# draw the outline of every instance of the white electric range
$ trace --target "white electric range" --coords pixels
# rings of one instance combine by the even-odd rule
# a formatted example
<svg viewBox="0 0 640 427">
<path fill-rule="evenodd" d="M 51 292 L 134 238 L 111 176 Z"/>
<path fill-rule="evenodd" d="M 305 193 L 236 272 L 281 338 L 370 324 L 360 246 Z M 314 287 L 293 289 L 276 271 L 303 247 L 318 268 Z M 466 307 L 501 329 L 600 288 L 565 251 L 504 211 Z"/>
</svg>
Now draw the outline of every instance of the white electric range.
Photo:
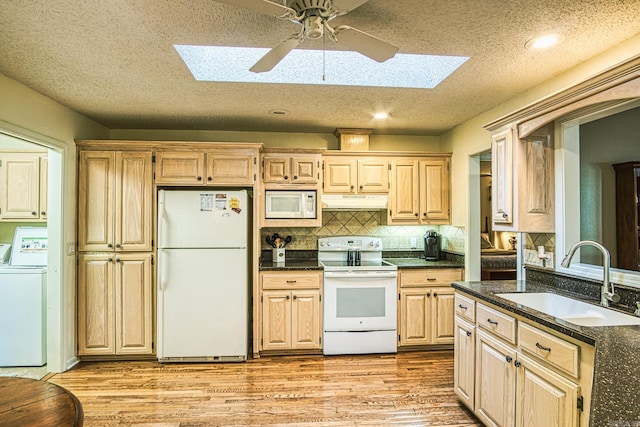
<svg viewBox="0 0 640 427">
<path fill-rule="evenodd" d="M 397 353 L 397 267 L 382 259 L 382 242 L 380 238 L 360 236 L 344 236 L 338 237 L 322 238 L 318 240 L 318 258 L 324 269 L 324 313 L 323 353 L 328 355 L 337 354 Z"/>
</svg>

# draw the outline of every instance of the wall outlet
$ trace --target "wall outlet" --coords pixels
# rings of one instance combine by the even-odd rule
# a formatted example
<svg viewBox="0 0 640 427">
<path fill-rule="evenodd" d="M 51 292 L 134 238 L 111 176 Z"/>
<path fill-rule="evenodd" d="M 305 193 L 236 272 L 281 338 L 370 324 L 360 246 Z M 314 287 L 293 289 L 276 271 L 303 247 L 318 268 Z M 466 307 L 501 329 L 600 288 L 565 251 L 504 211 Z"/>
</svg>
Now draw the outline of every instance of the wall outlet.
<svg viewBox="0 0 640 427">
<path fill-rule="evenodd" d="M 538 256 L 538 251 L 536 250 L 524 249 L 523 264 L 535 266 L 543 268 L 552 269 L 554 268 L 554 253 L 550 252 L 546 252 L 545 254 L 549 259 L 543 259 Z"/>
<path fill-rule="evenodd" d="M 67 249 L 66 251 L 68 256 L 70 256 L 75 255 L 76 251 L 75 243 L 71 242 L 68 242 L 67 245 Z"/>
<path fill-rule="evenodd" d="M 410 248 L 413 249 L 417 248 L 417 239 L 415 238 L 410 238 Z"/>
</svg>

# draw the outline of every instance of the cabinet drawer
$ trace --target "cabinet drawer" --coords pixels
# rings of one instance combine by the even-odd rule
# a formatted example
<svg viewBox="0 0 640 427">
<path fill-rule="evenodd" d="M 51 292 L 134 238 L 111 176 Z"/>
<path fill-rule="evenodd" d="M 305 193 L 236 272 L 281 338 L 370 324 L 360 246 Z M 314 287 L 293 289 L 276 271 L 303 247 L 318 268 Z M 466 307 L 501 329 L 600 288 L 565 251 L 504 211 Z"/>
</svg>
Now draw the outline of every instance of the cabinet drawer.
<svg viewBox="0 0 640 427">
<path fill-rule="evenodd" d="M 452 283 L 450 282 L 462 280 L 462 269 L 450 268 L 452 269 L 418 269 L 400 270 L 400 287 L 407 287 L 442 286 L 447 286 Z"/>
<path fill-rule="evenodd" d="M 475 322 L 475 301 L 456 292 L 455 297 L 455 312 L 457 316 L 464 318 L 472 322 Z"/>
<path fill-rule="evenodd" d="M 579 347 L 563 339 L 547 333 L 524 323 L 520 323 L 518 327 L 518 334 L 520 347 L 525 351 L 536 356 L 551 365 L 577 378 L 579 374 Z"/>
<path fill-rule="evenodd" d="M 515 345 L 516 339 L 516 321 L 514 318 L 490 308 L 482 304 L 478 303 L 476 307 L 477 323 L 480 327 L 509 342 Z"/>
<path fill-rule="evenodd" d="M 264 273 L 262 275 L 262 289 L 316 289 L 320 288 L 321 280 L 321 272 L 311 272 L 289 271 L 290 272 Z"/>
</svg>

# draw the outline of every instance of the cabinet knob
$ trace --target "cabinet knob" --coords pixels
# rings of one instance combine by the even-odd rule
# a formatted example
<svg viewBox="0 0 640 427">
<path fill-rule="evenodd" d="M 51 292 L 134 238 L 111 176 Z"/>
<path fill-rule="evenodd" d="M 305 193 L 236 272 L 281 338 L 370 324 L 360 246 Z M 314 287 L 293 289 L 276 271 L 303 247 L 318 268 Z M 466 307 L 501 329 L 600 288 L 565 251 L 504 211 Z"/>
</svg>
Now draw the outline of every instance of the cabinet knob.
<svg viewBox="0 0 640 427">
<path fill-rule="evenodd" d="M 363 190 L 363 185 L 360 185 L 359 188 L 361 190 Z"/>
<path fill-rule="evenodd" d="M 507 213 L 503 213 L 502 216 L 504 219 L 508 218 L 508 217 Z"/>
<path fill-rule="evenodd" d="M 41 211 L 41 215 L 44 216 L 46 215 L 46 211 Z"/>
<path fill-rule="evenodd" d="M 110 242 L 109 244 L 107 244 L 108 249 L 109 248 L 113 248 L 113 246 Z"/>
<path fill-rule="evenodd" d="M 198 181 L 202 181 L 202 177 L 200 176 L 198 176 L 197 179 Z"/>
<path fill-rule="evenodd" d="M 37 215 L 37 212 L 33 211 L 30 213 L 35 216 Z"/>
<path fill-rule="evenodd" d="M 423 217 L 426 217 L 427 215 L 426 211 L 424 214 L 423 212 Z"/>
<path fill-rule="evenodd" d="M 435 297 L 437 297 L 438 295 L 435 291 L 433 295 Z"/>
<path fill-rule="evenodd" d="M 293 178 L 295 180 L 299 179 L 298 178 L 298 176 L 294 175 Z"/>
<path fill-rule="evenodd" d="M 417 213 L 415 213 L 415 217 L 418 217 L 420 215 Z"/>
<path fill-rule="evenodd" d="M 285 180 L 288 180 L 289 178 L 286 174 L 284 177 Z"/>
<path fill-rule="evenodd" d="M 297 300 L 297 296 L 295 295 L 293 295 L 293 300 Z"/>
<path fill-rule="evenodd" d="M 431 293 L 427 293 L 427 297 L 431 297 Z"/>
<path fill-rule="evenodd" d="M 354 185 L 351 185 L 350 188 L 350 190 L 354 190 Z"/>
<path fill-rule="evenodd" d="M 121 261 L 121 259 L 117 258 L 116 259 L 116 263 L 120 263 Z"/>
<path fill-rule="evenodd" d="M 207 179 L 208 181 L 212 181 L 212 177 L 210 175 Z"/>
<path fill-rule="evenodd" d="M 515 367 L 518 368 L 521 366 L 521 362 L 520 362 L 516 360 L 514 363 Z"/>
<path fill-rule="evenodd" d="M 468 337 L 472 335 L 472 332 L 470 331 L 466 331 L 466 334 Z"/>
<path fill-rule="evenodd" d="M 117 248 L 121 248 L 121 245 L 120 244 L 116 244 L 115 247 Z"/>
<path fill-rule="evenodd" d="M 513 359 L 511 356 L 506 356 L 506 361 L 507 363 L 511 363 Z"/>
<path fill-rule="evenodd" d="M 108 262 L 113 262 L 113 258 L 108 258 Z"/>
<path fill-rule="evenodd" d="M 290 298 L 290 297 L 288 294 L 286 297 L 286 300 L 289 300 Z"/>
</svg>

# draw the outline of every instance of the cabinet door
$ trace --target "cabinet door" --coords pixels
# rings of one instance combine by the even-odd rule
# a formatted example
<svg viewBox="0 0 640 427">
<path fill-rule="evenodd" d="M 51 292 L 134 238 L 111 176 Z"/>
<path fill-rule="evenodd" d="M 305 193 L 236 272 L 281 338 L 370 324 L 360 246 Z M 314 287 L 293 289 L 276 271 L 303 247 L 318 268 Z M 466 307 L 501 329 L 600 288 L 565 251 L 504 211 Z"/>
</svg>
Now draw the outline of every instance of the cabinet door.
<svg viewBox="0 0 640 427">
<path fill-rule="evenodd" d="M 204 182 L 204 160 L 205 156 L 203 152 L 186 152 L 157 152 L 155 166 L 156 170 L 155 175 L 156 184 L 193 185 L 202 185 Z"/>
<path fill-rule="evenodd" d="M 475 413 L 484 424 L 491 427 L 498 427 L 513 426 L 515 422 L 516 371 L 514 366 L 515 350 L 478 330 L 477 335 L 476 362 L 475 405 Z"/>
<path fill-rule="evenodd" d="M 233 150 L 219 150 L 217 151 L 209 151 L 206 153 L 207 159 L 207 168 L 206 166 L 207 177 L 206 184 L 219 185 L 252 185 L 255 181 L 254 169 L 255 159 L 255 155 L 247 153 L 232 153 Z"/>
<path fill-rule="evenodd" d="M 492 136 L 492 216 L 494 224 L 507 225 L 511 224 L 513 220 L 513 132 L 511 128 L 497 133 Z"/>
<path fill-rule="evenodd" d="M 39 188 L 39 216 L 41 220 L 47 220 L 48 200 L 48 159 L 46 155 L 42 155 L 40 158 Z"/>
<path fill-rule="evenodd" d="M 321 317 L 320 314 L 320 294 L 318 290 L 302 290 L 298 291 L 294 291 L 292 295 L 292 325 L 291 330 L 292 338 L 291 343 L 293 349 L 316 349 L 320 348 Z"/>
<path fill-rule="evenodd" d="M 323 193 L 356 193 L 357 171 L 357 161 L 353 159 L 343 158 L 326 158 L 324 162 L 324 180 Z"/>
<path fill-rule="evenodd" d="M 151 241 L 152 227 L 152 157 L 151 152 L 117 152 L 115 157 L 116 163 L 116 197 L 115 236 L 115 248 L 119 251 L 148 251 L 152 249 Z"/>
<path fill-rule="evenodd" d="M 320 156 L 315 157 L 299 156 L 295 155 L 291 157 L 291 182 L 295 184 L 314 184 L 318 182 L 318 168 L 320 160 Z"/>
<path fill-rule="evenodd" d="M 0 193 L 0 219 L 7 220 L 37 220 L 39 216 L 39 155 L 36 153 L 31 154 L 27 153 L 8 153 L 2 155 L 0 183 L 0 188 L 4 189 Z"/>
<path fill-rule="evenodd" d="M 576 403 L 580 391 L 578 386 L 518 352 L 518 361 L 520 365 L 517 378 L 516 427 L 577 427 L 579 423 L 579 415 Z"/>
<path fill-rule="evenodd" d="M 446 223 L 450 221 L 449 159 L 431 159 L 429 160 L 423 160 L 419 162 L 420 172 L 420 220 L 424 223 Z"/>
<path fill-rule="evenodd" d="M 78 251 L 113 251 L 114 233 L 115 197 L 115 153 L 111 151 L 84 151 L 79 154 L 78 191 Z"/>
<path fill-rule="evenodd" d="M 152 333 L 153 329 L 152 304 L 152 275 L 151 254 L 115 254 L 115 295 L 116 331 L 115 350 L 116 354 L 152 354 Z"/>
<path fill-rule="evenodd" d="M 419 174 L 418 161 L 414 160 L 397 160 L 391 162 L 391 191 L 389 215 L 391 221 L 398 220 L 402 223 L 406 223 L 409 221 L 412 223 L 418 223 L 419 209 Z"/>
<path fill-rule="evenodd" d="M 291 291 L 273 291 L 264 291 L 262 298 L 262 323 L 263 327 L 262 338 L 262 350 L 285 350 L 291 348 Z"/>
<path fill-rule="evenodd" d="M 458 397 L 466 406 L 472 410 L 474 409 L 475 383 L 475 327 L 471 324 L 456 316 L 455 322 L 454 341 L 454 390 Z"/>
<path fill-rule="evenodd" d="M 389 190 L 389 175 L 388 177 L 389 165 L 388 160 L 375 158 L 377 159 L 358 160 L 358 187 L 357 189 L 358 193 L 373 193 L 386 194 Z"/>
<path fill-rule="evenodd" d="M 430 328 L 431 290 L 427 288 L 413 288 L 411 289 L 401 289 L 400 294 L 400 345 L 421 345 L 430 344 Z"/>
<path fill-rule="evenodd" d="M 83 355 L 102 355 L 115 353 L 114 282 L 114 262 L 113 255 L 104 254 L 96 255 L 81 255 L 78 258 L 77 302 L 78 306 L 78 354 Z"/>
<path fill-rule="evenodd" d="M 289 183 L 291 175 L 290 166 L 290 159 L 285 156 L 274 157 L 264 156 L 263 159 L 263 182 L 268 183 Z"/>
<path fill-rule="evenodd" d="M 431 324 L 431 343 L 436 344 L 450 344 L 454 342 L 454 317 L 455 313 L 454 304 L 455 292 L 453 288 L 447 287 L 441 288 L 431 288 L 432 295 Z"/>
</svg>

